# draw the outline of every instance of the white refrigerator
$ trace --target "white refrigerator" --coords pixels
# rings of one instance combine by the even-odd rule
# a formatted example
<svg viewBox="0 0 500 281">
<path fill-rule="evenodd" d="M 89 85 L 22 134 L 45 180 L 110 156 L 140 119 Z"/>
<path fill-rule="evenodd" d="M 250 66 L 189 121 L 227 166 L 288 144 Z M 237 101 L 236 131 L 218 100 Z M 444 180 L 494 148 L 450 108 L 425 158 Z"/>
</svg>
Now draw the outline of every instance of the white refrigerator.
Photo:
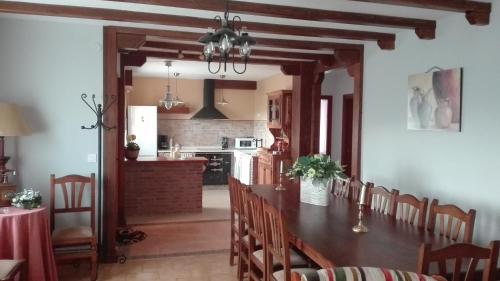
<svg viewBox="0 0 500 281">
<path fill-rule="evenodd" d="M 140 147 L 139 156 L 144 157 L 157 157 L 157 106 L 128 106 L 128 116 L 127 133 L 128 135 L 133 134 L 137 136 L 135 141 Z"/>
</svg>

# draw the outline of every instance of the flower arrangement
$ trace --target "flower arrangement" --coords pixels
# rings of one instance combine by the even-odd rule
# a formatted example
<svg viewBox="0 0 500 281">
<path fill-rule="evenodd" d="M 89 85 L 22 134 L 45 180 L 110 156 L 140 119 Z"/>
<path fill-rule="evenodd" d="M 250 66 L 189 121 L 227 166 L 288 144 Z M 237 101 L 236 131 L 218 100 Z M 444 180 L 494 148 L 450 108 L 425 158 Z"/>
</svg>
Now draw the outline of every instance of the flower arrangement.
<svg viewBox="0 0 500 281">
<path fill-rule="evenodd" d="M 318 154 L 317 155 L 307 156 L 300 156 L 286 174 L 292 178 L 298 177 L 302 177 L 310 180 L 314 183 L 325 183 L 334 178 L 344 178 L 347 176 L 343 173 L 343 169 L 341 165 L 331 160 L 330 156 Z"/>
<path fill-rule="evenodd" d="M 42 197 L 39 191 L 35 191 L 32 189 L 25 189 L 21 192 L 17 193 L 13 193 L 10 197 L 11 201 L 11 205 L 18 208 L 31 209 L 40 207 L 42 201 Z"/>
</svg>

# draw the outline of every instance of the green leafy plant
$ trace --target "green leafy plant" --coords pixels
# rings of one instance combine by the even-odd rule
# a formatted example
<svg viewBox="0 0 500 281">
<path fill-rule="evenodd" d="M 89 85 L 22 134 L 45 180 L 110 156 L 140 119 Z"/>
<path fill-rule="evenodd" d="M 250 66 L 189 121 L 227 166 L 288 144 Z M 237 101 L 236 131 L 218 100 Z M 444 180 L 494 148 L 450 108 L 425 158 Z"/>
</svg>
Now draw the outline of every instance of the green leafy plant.
<svg viewBox="0 0 500 281">
<path fill-rule="evenodd" d="M 40 207 L 42 201 L 42 197 L 39 191 L 35 191 L 32 189 L 24 189 L 22 192 L 10 194 L 9 198 L 11 199 L 11 205 L 18 208 L 31 209 Z"/>
<path fill-rule="evenodd" d="M 343 169 L 341 165 L 331 160 L 330 156 L 318 154 L 317 155 L 307 156 L 300 156 L 289 170 L 287 174 L 290 178 L 302 177 L 311 179 L 313 183 L 318 182 L 325 182 L 330 180 L 334 178 L 346 178 L 346 176 L 343 172 Z"/>
<path fill-rule="evenodd" d="M 126 149 L 129 150 L 140 150 L 140 149 L 139 145 L 135 142 L 134 141 L 136 140 L 136 136 L 133 134 L 127 136 L 127 142 Z"/>
</svg>

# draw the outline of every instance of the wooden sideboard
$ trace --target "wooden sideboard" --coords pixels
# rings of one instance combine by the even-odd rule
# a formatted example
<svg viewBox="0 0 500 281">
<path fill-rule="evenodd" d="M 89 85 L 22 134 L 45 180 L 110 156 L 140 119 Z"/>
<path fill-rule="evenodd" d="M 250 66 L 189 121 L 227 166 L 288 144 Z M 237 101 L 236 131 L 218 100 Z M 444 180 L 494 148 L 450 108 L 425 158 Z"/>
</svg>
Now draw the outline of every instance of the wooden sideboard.
<svg viewBox="0 0 500 281">
<path fill-rule="evenodd" d="M 0 207 L 4 207 L 9 206 L 11 205 L 10 200 L 6 198 L 6 196 L 7 194 L 16 192 L 16 185 L 14 184 L 9 183 L 5 184 L 4 183 L 0 183 Z"/>
</svg>

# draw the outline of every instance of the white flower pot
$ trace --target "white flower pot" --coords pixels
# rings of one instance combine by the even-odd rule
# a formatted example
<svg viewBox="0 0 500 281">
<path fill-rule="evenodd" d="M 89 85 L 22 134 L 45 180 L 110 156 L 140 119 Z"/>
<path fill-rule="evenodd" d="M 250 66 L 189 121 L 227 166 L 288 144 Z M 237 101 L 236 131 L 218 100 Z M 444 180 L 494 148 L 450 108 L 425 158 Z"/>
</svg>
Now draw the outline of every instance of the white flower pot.
<svg viewBox="0 0 500 281">
<path fill-rule="evenodd" d="M 300 186 L 300 202 L 321 206 L 328 206 L 330 201 L 330 186 L 329 181 L 322 181 L 314 182 L 309 178 L 301 177 Z"/>
</svg>

